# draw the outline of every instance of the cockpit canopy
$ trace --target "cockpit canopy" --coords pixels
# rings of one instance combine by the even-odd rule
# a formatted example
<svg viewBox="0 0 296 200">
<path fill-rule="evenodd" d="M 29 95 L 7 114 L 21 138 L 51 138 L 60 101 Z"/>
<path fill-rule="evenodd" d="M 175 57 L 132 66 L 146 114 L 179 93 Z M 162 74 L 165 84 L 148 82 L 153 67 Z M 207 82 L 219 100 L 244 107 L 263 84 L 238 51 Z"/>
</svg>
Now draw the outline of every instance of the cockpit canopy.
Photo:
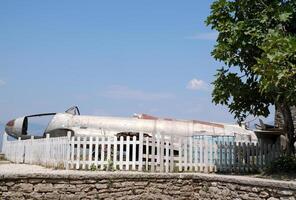
<svg viewBox="0 0 296 200">
<path fill-rule="evenodd" d="M 39 137 L 44 137 L 44 134 L 47 129 L 48 126 L 53 118 L 57 113 L 42 113 L 44 114 L 40 114 L 30 115 L 11 120 L 6 124 L 6 126 L 5 130 L 7 134 L 15 138 L 19 138 L 20 137 L 23 139 L 27 139 L 31 137 L 31 135 L 33 135 L 38 138 Z M 77 106 L 73 106 L 65 111 L 65 113 L 73 115 L 80 115 L 80 112 L 78 107 Z M 43 122 L 44 126 L 39 124 L 34 123 L 35 120 Z M 32 131 L 34 132 L 38 129 L 39 133 L 35 134 L 37 133 L 32 133 Z"/>
</svg>

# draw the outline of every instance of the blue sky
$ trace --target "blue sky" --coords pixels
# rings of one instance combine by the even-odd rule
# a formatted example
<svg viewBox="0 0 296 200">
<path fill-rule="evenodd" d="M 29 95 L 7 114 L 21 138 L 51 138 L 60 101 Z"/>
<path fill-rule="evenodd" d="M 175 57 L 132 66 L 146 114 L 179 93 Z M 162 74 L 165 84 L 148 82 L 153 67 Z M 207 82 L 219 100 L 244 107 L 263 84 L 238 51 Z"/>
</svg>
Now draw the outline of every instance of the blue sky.
<svg viewBox="0 0 296 200">
<path fill-rule="evenodd" d="M 233 118 L 223 106 L 214 106 L 211 102 L 211 88 L 210 84 L 213 80 L 216 69 L 222 65 L 214 60 L 210 55 L 217 34 L 204 25 L 204 21 L 209 13 L 211 1 L 198 1 L 194 0 L 180 1 L 166 0 L 158 1 L 154 0 L 98 1 L 31 1 L 17 1 L 5 0 L 0 2 L 0 122 L 5 122 L 12 118 L 34 113 L 53 112 L 63 111 L 73 105 L 78 105 L 83 114 L 98 115 L 130 116 L 134 113 L 146 113 L 166 117 L 226 122 L 234 122 Z"/>
</svg>

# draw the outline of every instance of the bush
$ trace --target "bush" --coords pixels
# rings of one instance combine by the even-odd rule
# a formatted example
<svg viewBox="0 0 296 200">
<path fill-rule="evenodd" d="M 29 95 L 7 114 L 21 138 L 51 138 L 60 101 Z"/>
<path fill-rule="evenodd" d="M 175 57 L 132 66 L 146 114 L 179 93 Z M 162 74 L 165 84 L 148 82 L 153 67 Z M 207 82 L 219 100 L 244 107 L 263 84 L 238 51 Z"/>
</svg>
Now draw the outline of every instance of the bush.
<svg viewBox="0 0 296 200">
<path fill-rule="evenodd" d="M 269 174 L 280 173 L 295 173 L 296 169 L 296 157 L 294 156 L 282 156 L 278 158 L 270 163 L 268 167 L 266 168 L 265 173 Z"/>
<path fill-rule="evenodd" d="M 91 163 L 90 170 L 92 171 L 96 171 L 97 170 L 97 166 L 93 163 L 92 165 Z"/>
</svg>

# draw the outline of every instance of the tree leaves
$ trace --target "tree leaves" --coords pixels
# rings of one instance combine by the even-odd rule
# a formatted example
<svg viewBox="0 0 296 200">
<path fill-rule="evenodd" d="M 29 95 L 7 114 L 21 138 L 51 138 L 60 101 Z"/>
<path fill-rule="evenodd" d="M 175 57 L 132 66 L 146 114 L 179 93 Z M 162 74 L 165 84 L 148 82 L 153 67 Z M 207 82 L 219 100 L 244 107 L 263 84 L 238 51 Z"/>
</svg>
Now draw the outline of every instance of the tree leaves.
<svg viewBox="0 0 296 200">
<path fill-rule="evenodd" d="M 284 100 L 290 105 L 296 105 L 296 17 L 296 5 L 295 1 L 267 0 L 241 0 L 237 1 L 225 0 L 216 0 L 211 7 L 211 13 L 206 20 L 206 24 L 219 32 L 216 44 L 212 52 L 212 56 L 217 60 L 226 64 L 217 71 L 215 82 L 213 82 L 214 90 L 212 94 L 214 103 L 226 105 L 239 121 L 243 121 L 248 114 L 268 116 L 269 112 L 268 107 L 272 104 L 279 103 Z"/>
</svg>

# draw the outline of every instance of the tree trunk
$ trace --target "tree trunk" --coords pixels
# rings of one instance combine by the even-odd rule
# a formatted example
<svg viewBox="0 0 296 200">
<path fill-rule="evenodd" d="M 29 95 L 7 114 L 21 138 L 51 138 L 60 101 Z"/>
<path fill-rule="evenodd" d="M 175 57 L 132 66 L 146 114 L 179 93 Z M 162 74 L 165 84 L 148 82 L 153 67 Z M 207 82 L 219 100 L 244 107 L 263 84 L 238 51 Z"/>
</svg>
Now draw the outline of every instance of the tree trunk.
<svg viewBox="0 0 296 200">
<path fill-rule="evenodd" d="M 293 118 L 291 112 L 291 108 L 288 104 L 284 103 L 283 103 L 278 106 L 283 116 L 283 130 L 285 135 L 287 139 L 287 154 L 290 156 L 295 154 L 295 152 L 294 143 L 296 138 L 295 138 Z"/>
</svg>

